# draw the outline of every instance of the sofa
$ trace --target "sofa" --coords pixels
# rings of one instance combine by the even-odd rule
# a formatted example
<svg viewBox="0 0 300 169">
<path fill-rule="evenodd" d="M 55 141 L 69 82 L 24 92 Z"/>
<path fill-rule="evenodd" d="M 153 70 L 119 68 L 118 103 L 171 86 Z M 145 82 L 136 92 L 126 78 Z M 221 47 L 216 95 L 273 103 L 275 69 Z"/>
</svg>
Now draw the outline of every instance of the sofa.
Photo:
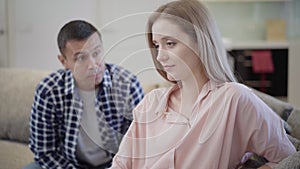
<svg viewBox="0 0 300 169">
<path fill-rule="evenodd" d="M 19 169 L 33 161 L 33 154 L 28 147 L 29 127 L 29 119 L 32 101 L 33 101 L 34 91 L 36 86 L 41 79 L 51 72 L 47 71 L 16 68 L 0 68 L 0 147 L 0 169 Z M 300 169 L 300 148 L 299 144 L 300 134 L 300 109 L 299 109 L 288 103 L 277 99 L 273 97 L 255 90 L 253 91 L 281 117 L 286 121 L 286 129 L 290 136 L 291 140 L 297 149 L 298 152 L 288 157 L 281 162 L 277 168 L 279 169 L 287 168 L 291 169 L 290 165 L 298 166 Z M 155 84 L 142 84 L 143 88 L 146 93 L 155 88 L 168 86 L 168 84 L 162 83 Z"/>
</svg>

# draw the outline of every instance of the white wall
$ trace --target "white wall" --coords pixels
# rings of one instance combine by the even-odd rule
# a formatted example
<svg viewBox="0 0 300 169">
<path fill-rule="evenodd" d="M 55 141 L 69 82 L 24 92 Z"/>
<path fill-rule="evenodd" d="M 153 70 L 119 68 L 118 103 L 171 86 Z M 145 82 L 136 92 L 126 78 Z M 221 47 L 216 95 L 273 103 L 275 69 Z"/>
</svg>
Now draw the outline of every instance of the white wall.
<svg viewBox="0 0 300 169">
<path fill-rule="evenodd" d="M 276 1 L 257 0 L 249 1 L 237 0 L 229 2 L 223 1 L 218 2 L 214 1 L 208 2 L 209 0 L 205 3 L 213 15 L 221 31 L 223 36 L 231 39 L 237 41 L 262 40 L 266 40 L 267 21 L 270 19 L 277 19 L 284 20 L 286 24 L 286 35 L 287 39 L 291 39 L 300 38 L 300 31 L 299 27 L 300 21 L 300 0 Z"/>
<path fill-rule="evenodd" d="M 128 0 L 124 1 L 116 0 L 101 0 L 100 7 L 101 14 L 100 15 L 100 30 L 103 35 L 104 46 L 106 50 L 106 60 L 110 62 L 115 63 L 122 66 L 127 68 L 137 75 L 139 79 L 143 82 L 152 82 L 161 81 L 160 77 L 157 73 L 154 67 L 146 41 L 145 34 L 145 28 L 147 19 L 150 13 L 163 3 L 168 1 L 164 0 Z"/>
<path fill-rule="evenodd" d="M 106 61 L 115 63 L 125 67 L 137 74 L 142 82 L 151 82 L 162 81 L 154 69 L 152 61 L 148 50 L 146 44 L 144 33 L 146 20 L 149 13 L 155 9 L 160 5 L 171 0 L 128 0 L 124 1 L 120 0 L 50 0 L 46 1 L 36 0 L 7 0 L 9 7 L 9 21 L 8 25 L 10 29 L 9 36 L 9 41 L 10 67 L 18 67 L 53 70 L 62 67 L 56 58 L 58 53 L 56 42 L 56 37 L 59 29 L 63 24 L 72 19 L 78 18 L 88 20 L 98 26 L 103 35 L 104 45 L 106 52 Z M 216 18 L 222 31 L 222 22 L 228 23 L 226 18 L 228 10 L 217 10 L 218 12 L 214 13 L 215 9 L 226 9 L 223 7 L 232 7 L 233 4 L 211 3 L 209 6 Z M 241 4 L 236 4 L 236 9 L 242 7 L 248 9 L 267 8 L 273 11 L 283 4 L 272 3 L 274 4 L 251 4 L 243 3 Z M 298 0 L 294 0 L 289 5 L 293 7 L 291 13 L 293 21 L 290 27 L 298 29 L 299 21 L 299 5 Z M 297 62 L 290 62 L 291 66 L 289 73 L 300 74 L 300 70 L 293 68 Z M 238 27 L 234 27 L 231 31 L 233 35 L 239 36 L 236 32 L 242 30 Z M 289 95 L 294 93 L 295 88 L 289 86 Z M 300 31 L 292 31 L 294 37 L 298 37 Z M 298 78 L 291 78 L 297 81 Z M 278 16 L 281 16 L 281 12 L 279 12 Z M 299 95 L 294 97 L 299 99 Z M 256 16 L 254 12 L 254 21 Z"/>
<path fill-rule="evenodd" d="M 13 0 L 9 2 L 10 10 L 10 15 L 11 39 L 10 43 L 11 53 L 11 63 L 10 67 L 15 67 L 54 70 L 62 67 L 57 59 L 58 50 L 57 48 L 56 37 L 59 30 L 67 21 L 74 19 L 85 19 L 91 22 L 100 29 L 103 35 L 104 45 L 107 52 L 106 57 L 106 61 L 118 64 L 137 74 L 141 81 L 151 82 L 162 81 L 153 68 L 152 61 L 147 47 L 144 33 L 146 21 L 150 11 L 152 11 L 165 1 L 159 0 L 129 0 L 125 1 L 113 0 L 62 0 L 41 1 L 39 0 Z"/>
<path fill-rule="evenodd" d="M 0 67 L 6 67 L 8 65 L 9 61 L 8 55 L 7 51 L 8 51 L 7 39 L 8 35 L 7 26 L 7 19 L 6 2 L 7 4 L 6 0 L 0 0 Z"/>
<path fill-rule="evenodd" d="M 87 1 L 83 0 L 53 0 L 49 1 L 31 0 L 12 0 L 10 3 L 10 14 L 14 16 L 10 16 L 11 24 L 10 22 L 11 39 L 10 44 L 12 52 L 11 57 L 12 60 L 11 67 L 35 68 L 38 69 L 47 69 L 51 70 L 61 68 L 60 64 L 57 59 L 58 50 L 56 40 L 57 33 L 62 25 L 72 19 L 86 19 L 92 22 L 97 22 L 97 8 L 98 0 L 92 0 Z"/>
</svg>

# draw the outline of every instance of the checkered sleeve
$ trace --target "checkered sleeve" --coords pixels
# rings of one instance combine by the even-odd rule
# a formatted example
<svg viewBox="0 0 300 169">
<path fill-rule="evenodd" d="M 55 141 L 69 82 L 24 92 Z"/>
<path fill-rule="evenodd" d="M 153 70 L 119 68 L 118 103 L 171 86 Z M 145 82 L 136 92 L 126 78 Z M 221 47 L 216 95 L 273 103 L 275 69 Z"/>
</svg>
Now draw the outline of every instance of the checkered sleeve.
<svg viewBox="0 0 300 169">
<path fill-rule="evenodd" d="M 134 76 L 131 81 L 130 88 L 130 96 L 128 105 L 128 110 L 125 112 L 130 112 L 130 117 L 132 117 L 132 112 L 133 110 L 143 98 L 144 97 L 144 93 L 140 83 L 136 77 Z"/>
<path fill-rule="evenodd" d="M 30 141 L 29 146 L 35 155 L 35 160 L 44 168 L 52 168 L 73 169 L 77 168 L 67 160 L 67 159 L 63 157 L 63 153 L 61 149 L 58 149 L 59 145 L 57 145 L 59 141 L 58 137 L 58 132 L 57 128 L 59 121 L 55 114 L 54 96 L 48 88 L 50 87 L 45 84 L 41 83 L 37 88 L 32 106 L 30 121 Z"/>
</svg>

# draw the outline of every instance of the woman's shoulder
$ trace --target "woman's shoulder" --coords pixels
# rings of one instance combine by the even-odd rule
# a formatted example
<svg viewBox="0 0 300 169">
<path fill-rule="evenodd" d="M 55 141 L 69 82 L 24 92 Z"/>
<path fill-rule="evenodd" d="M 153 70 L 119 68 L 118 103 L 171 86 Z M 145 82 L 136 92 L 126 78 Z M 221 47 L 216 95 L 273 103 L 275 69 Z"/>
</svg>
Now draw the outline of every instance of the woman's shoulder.
<svg viewBox="0 0 300 169">
<path fill-rule="evenodd" d="M 217 87 L 216 94 L 217 94 L 221 97 L 225 97 L 226 95 L 227 100 L 235 101 L 241 103 L 241 102 L 246 103 L 253 104 L 257 102 L 260 102 L 258 97 L 255 94 L 251 88 L 241 83 L 235 82 L 227 82 L 222 84 L 221 84 Z"/>
<path fill-rule="evenodd" d="M 143 99 L 136 107 L 134 110 L 134 113 L 136 117 L 143 116 L 143 114 L 147 114 L 147 116 L 151 114 L 153 114 L 153 115 L 158 111 L 163 108 L 163 107 L 167 101 L 169 91 L 172 90 L 172 87 L 168 87 L 170 88 L 160 88 L 154 89 L 147 93 Z"/>
<path fill-rule="evenodd" d="M 241 83 L 235 82 L 228 82 L 224 83 L 221 87 L 222 88 L 227 92 L 231 93 L 235 96 L 247 96 L 252 93 L 253 93 L 252 89 L 245 85 Z"/>
<path fill-rule="evenodd" d="M 170 87 L 168 88 L 158 88 L 154 89 L 147 93 L 143 99 L 137 107 L 142 106 L 140 105 L 145 106 L 149 106 L 149 104 L 155 104 L 162 101 L 162 100 L 166 99 L 166 96 L 168 92 L 171 88 Z"/>
<path fill-rule="evenodd" d="M 232 96 L 232 100 L 236 100 L 239 104 L 241 107 L 246 106 L 249 108 L 251 107 L 259 112 L 258 110 L 262 110 L 262 108 L 265 112 L 267 108 L 268 110 L 269 108 L 255 93 L 253 89 L 243 84 L 234 82 L 231 82 L 227 84 L 225 86 L 227 85 L 226 92 Z"/>
</svg>

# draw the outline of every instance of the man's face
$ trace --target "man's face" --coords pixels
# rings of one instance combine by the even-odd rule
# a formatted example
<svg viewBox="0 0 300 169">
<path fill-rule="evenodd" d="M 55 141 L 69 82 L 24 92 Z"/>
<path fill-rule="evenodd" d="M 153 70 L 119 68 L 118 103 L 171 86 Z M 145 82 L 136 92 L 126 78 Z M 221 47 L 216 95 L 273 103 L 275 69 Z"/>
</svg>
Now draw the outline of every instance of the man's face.
<svg viewBox="0 0 300 169">
<path fill-rule="evenodd" d="M 64 56 L 59 56 L 60 61 L 66 69 L 70 69 L 74 76 L 77 85 L 80 89 L 85 90 L 93 90 L 100 84 L 103 79 L 105 69 L 104 56 L 103 46 L 98 34 L 94 32 L 88 39 L 80 41 L 73 40 L 66 42 L 66 48 L 64 51 Z"/>
</svg>

